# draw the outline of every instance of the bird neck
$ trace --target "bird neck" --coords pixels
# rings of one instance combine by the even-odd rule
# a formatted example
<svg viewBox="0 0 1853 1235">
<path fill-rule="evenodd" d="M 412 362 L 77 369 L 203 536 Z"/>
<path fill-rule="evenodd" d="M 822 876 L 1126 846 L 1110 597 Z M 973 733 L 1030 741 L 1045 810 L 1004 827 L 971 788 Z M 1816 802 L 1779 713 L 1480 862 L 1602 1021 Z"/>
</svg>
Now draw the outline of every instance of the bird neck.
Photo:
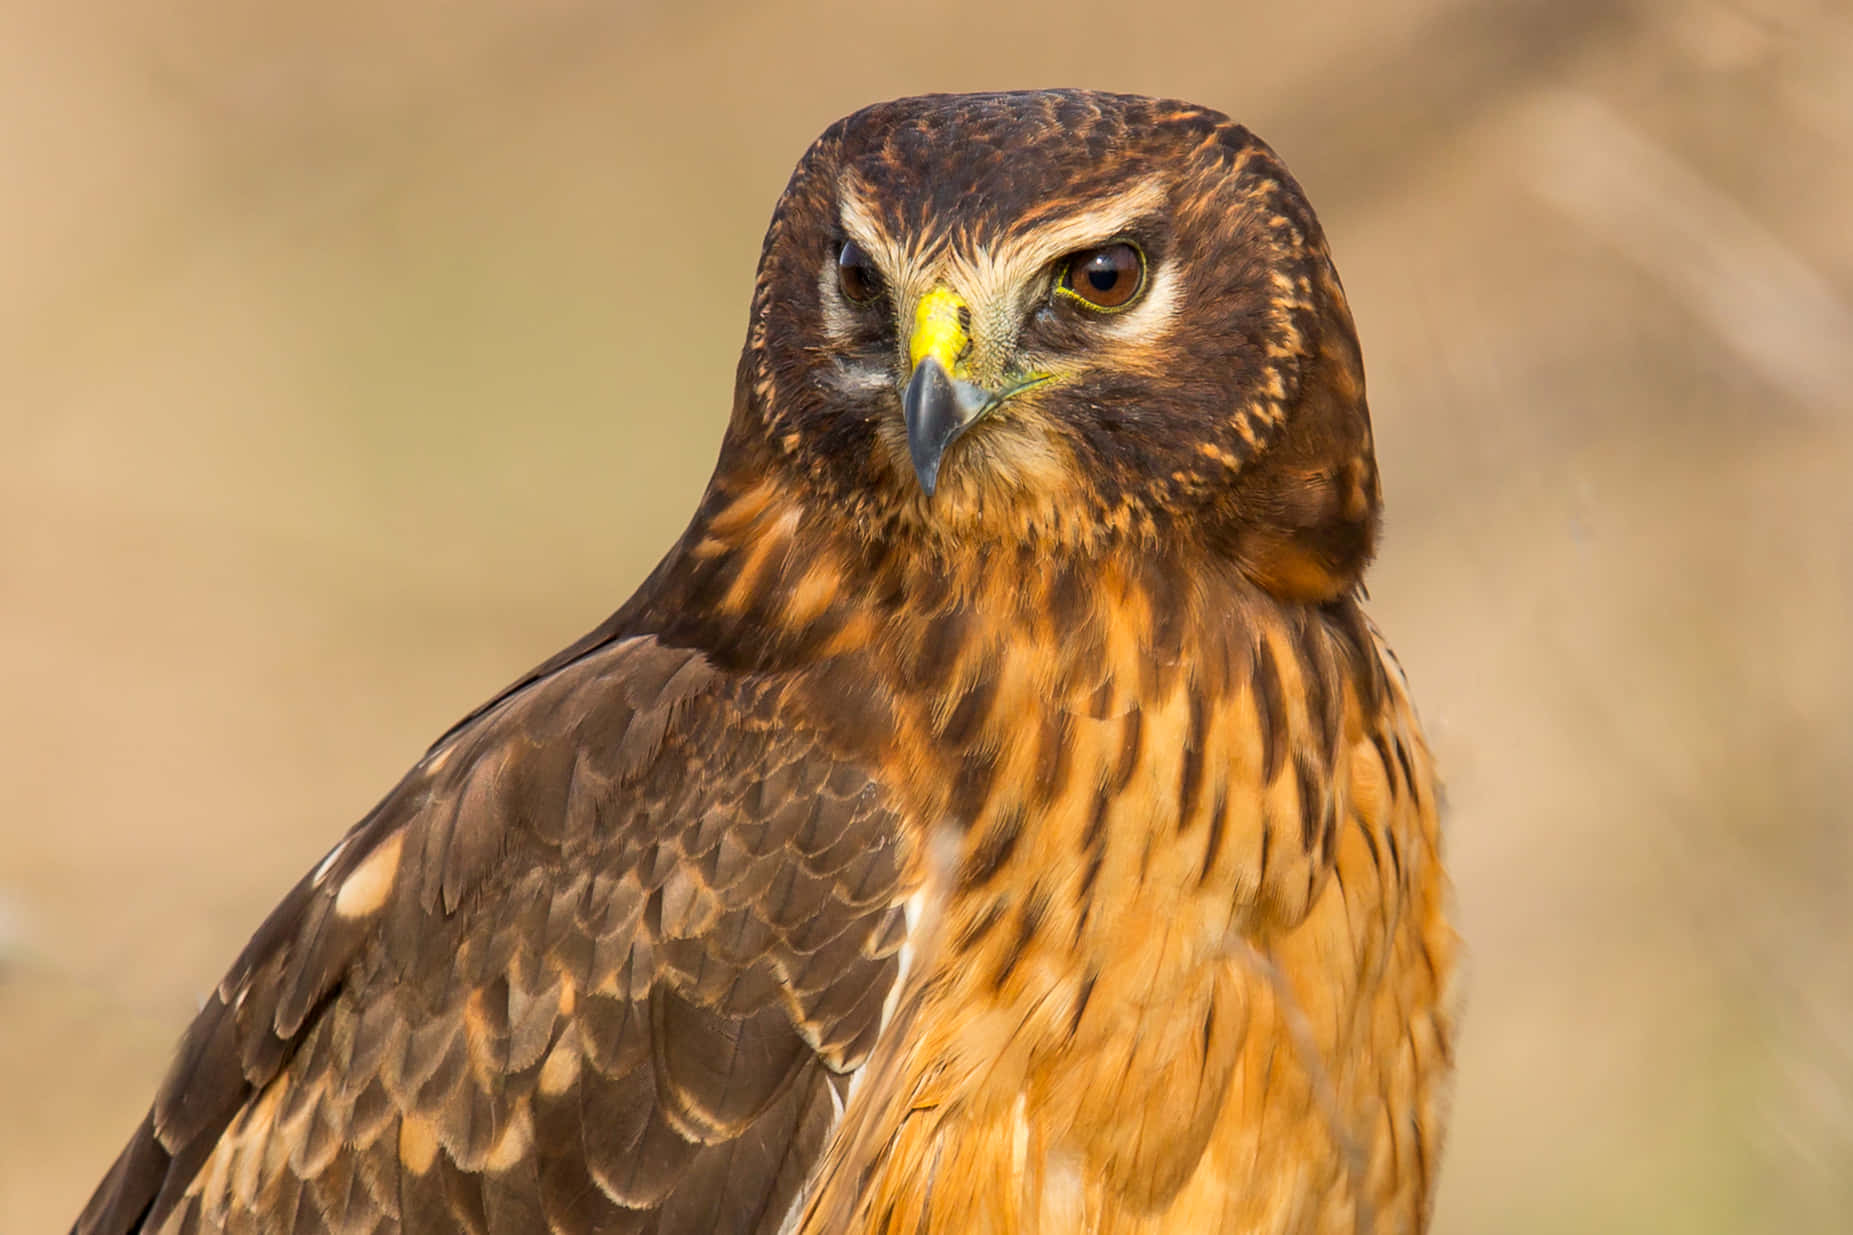
<svg viewBox="0 0 1853 1235">
<path fill-rule="evenodd" d="M 1248 580 L 1236 562 L 1192 544 L 1166 544 L 1151 534 L 1087 543 L 985 536 L 960 537 L 910 518 L 828 505 L 774 472 L 741 468 L 717 473 L 687 531 L 631 605 L 626 628 L 700 649 L 724 668 L 745 672 L 802 672 L 848 657 L 875 680 L 927 696 L 956 691 L 1000 658 L 1028 649 L 1047 659 L 1056 677 L 1092 680 L 1116 656 L 1152 667 L 1178 665 L 1185 655 L 1221 661 L 1213 645 L 1259 612 L 1283 607 Z"/>
<path fill-rule="evenodd" d="M 792 699 L 849 754 L 901 769 L 921 790 L 919 808 L 937 817 L 974 820 L 998 776 L 1059 780 L 1062 744 L 1074 725 L 1168 712 L 1181 704 L 1212 710 L 1225 700 L 1255 697 L 1256 665 L 1264 658 L 1308 681 L 1346 665 L 1376 677 L 1374 645 L 1354 595 L 1315 605 L 1282 600 L 1258 587 L 1236 563 L 1200 550 L 1143 542 L 1112 545 L 1095 556 L 1038 545 L 984 544 L 963 552 L 896 524 L 875 526 L 807 506 L 802 490 L 763 472 L 718 473 L 689 529 L 642 594 L 630 629 L 696 648 L 728 671 L 778 676 Z M 1291 721 L 1293 745 L 1329 752 L 1335 712 L 1274 717 L 1283 744 Z"/>
</svg>

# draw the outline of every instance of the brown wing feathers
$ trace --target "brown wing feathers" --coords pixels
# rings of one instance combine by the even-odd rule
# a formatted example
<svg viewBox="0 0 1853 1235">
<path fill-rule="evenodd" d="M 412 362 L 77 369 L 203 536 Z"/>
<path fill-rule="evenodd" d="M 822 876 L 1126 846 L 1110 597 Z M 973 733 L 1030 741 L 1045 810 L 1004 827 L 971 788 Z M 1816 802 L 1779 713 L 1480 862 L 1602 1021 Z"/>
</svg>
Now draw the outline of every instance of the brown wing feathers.
<svg viewBox="0 0 1853 1235">
<path fill-rule="evenodd" d="M 753 1230 L 775 1228 L 824 1140 L 849 1069 L 870 1049 L 895 963 L 901 859 L 893 818 L 879 789 L 772 720 L 775 699 L 720 676 L 695 655 L 636 639 L 597 652 L 508 698 L 435 750 L 272 914 L 194 1024 L 150 1116 L 75 1227 L 82 1232 L 298 1229 L 302 1231 Z"/>
</svg>

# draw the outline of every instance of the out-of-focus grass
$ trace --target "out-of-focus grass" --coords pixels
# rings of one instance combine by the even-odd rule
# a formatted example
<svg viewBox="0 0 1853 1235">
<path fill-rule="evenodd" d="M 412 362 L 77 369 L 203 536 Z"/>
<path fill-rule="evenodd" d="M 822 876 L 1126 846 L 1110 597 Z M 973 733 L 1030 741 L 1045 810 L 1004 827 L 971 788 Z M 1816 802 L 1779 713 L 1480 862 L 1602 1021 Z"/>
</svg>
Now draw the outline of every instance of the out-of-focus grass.
<svg viewBox="0 0 1853 1235">
<path fill-rule="evenodd" d="M 1451 0 L 1245 13 L 1195 1 L 1133 18 L 1118 6 L 939 6 L 929 26 L 863 5 L 809 3 L 759 11 L 478 0 L 466 6 L 139 6 L 0 14 L 0 265 L 0 739 L 0 1105 L 0 1199 L 9 1231 L 66 1223 L 135 1120 L 194 1005 L 276 897 L 453 717 L 617 605 L 682 525 L 719 443 L 761 229 L 793 160 L 825 123 L 867 101 L 920 90 L 1074 83 L 1188 96 L 1240 116 L 1281 149 L 1321 209 L 1362 328 L 1390 509 L 1374 603 L 1410 670 L 1451 784 L 1451 858 L 1471 953 L 1470 1003 L 1439 1230 L 1837 1230 L 1853 1198 L 1852 715 L 1853 519 L 1853 229 L 1853 19 L 1825 3 L 1476 4 Z"/>
</svg>

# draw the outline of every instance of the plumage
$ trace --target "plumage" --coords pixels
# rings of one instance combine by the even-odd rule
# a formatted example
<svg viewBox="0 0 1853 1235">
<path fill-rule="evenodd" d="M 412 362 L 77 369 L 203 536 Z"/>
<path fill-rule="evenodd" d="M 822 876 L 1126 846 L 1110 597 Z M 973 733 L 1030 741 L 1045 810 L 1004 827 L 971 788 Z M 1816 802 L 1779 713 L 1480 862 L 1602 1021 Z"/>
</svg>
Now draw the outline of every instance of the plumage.
<svg viewBox="0 0 1853 1235">
<path fill-rule="evenodd" d="M 458 725 L 282 901 L 206 1004 L 151 1108 L 74 1230 L 380 1232 L 1417 1231 L 1426 1225 L 1445 1121 L 1454 940 L 1446 919 L 1436 783 L 1400 670 L 1360 606 L 1381 503 L 1356 335 L 1317 220 L 1278 158 L 1244 129 L 1190 104 L 1077 92 L 902 99 L 840 121 L 801 160 L 768 231 L 731 421 L 716 472 L 687 531 L 635 596 L 605 623 Z"/>
</svg>

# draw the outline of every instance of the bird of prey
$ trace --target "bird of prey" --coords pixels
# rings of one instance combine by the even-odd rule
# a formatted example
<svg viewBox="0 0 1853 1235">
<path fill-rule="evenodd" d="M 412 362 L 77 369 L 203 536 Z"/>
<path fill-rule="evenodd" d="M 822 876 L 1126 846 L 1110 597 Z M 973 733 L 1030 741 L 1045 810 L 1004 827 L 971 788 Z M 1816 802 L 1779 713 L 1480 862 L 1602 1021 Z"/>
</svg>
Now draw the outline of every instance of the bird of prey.
<svg viewBox="0 0 1853 1235">
<path fill-rule="evenodd" d="M 1381 504 L 1358 340 L 1323 232 L 1300 188 L 1267 145 L 1217 112 L 1175 101 L 1064 91 L 904 99 L 837 122 L 805 153 L 776 208 L 763 248 L 730 420 L 713 477 L 686 532 L 615 615 L 458 724 L 284 897 L 204 1004 L 144 1119 L 74 1226 L 79 1235 L 197 1231 L 370 1233 L 1419 1232 L 1430 1214 L 1451 1069 L 1453 952 L 1432 765 L 1399 668 L 1360 606 Z"/>
</svg>

